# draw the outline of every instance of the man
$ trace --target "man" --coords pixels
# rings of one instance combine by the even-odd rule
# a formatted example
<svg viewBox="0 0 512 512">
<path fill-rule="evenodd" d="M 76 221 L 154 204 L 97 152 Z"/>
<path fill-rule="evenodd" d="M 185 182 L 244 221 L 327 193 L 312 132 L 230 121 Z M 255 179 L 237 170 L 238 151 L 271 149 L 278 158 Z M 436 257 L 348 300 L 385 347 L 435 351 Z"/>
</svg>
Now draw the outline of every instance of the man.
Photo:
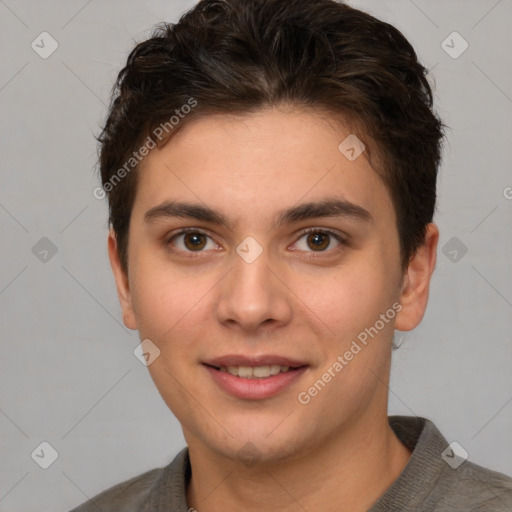
<svg viewBox="0 0 512 512">
<path fill-rule="evenodd" d="M 460 459 L 434 425 L 424 418 L 387 417 L 388 384 L 394 331 L 415 329 L 425 313 L 439 234 L 433 218 L 443 125 L 432 110 L 432 93 L 423 69 L 409 43 L 398 30 L 364 13 L 331 0 L 203 0 L 174 25 L 165 25 L 133 50 L 118 78 L 116 94 L 102 135 L 100 161 L 103 190 L 108 194 L 111 226 L 108 248 L 126 326 L 139 331 L 148 369 L 164 401 L 179 420 L 188 446 L 165 468 L 150 471 L 104 492 L 75 511 L 297 511 L 503 511 L 512 509 L 512 479 Z"/>
</svg>

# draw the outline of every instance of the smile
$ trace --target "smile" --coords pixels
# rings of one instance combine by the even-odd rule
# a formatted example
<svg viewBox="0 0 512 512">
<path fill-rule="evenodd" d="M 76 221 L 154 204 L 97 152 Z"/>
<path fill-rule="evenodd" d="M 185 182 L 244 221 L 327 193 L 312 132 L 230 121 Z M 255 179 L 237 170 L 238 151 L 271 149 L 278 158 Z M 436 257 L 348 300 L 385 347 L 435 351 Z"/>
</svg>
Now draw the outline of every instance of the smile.
<svg viewBox="0 0 512 512">
<path fill-rule="evenodd" d="M 203 367 L 207 370 L 214 383 L 224 392 L 233 397 L 246 400 L 261 400 L 273 397 L 289 388 L 308 369 L 308 365 L 279 357 L 263 357 L 250 359 L 237 356 L 227 356 L 216 360 L 203 363 Z"/>
<path fill-rule="evenodd" d="M 243 378 L 252 379 L 267 378 L 271 376 L 277 375 L 280 373 L 285 373 L 289 371 L 289 366 L 271 365 L 267 365 L 265 366 L 259 366 L 255 367 L 247 366 L 223 366 L 217 369 L 222 372 L 226 372 L 232 375 Z"/>
</svg>

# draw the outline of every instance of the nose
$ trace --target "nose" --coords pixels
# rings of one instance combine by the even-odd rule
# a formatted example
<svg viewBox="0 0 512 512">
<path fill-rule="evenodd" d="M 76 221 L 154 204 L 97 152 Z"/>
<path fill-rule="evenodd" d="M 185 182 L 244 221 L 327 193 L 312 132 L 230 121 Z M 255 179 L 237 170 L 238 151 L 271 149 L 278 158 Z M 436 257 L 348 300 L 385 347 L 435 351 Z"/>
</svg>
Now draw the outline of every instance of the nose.
<svg viewBox="0 0 512 512">
<path fill-rule="evenodd" d="M 228 327 L 244 332 L 253 332 L 281 327 L 289 323 L 292 315 L 290 291 L 277 276 L 280 273 L 269 265 L 269 259 L 264 251 L 254 262 L 249 263 L 237 255 L 234 255 L 234 267 L 222 282 L 219 292 L 216 312 L 219 322 Z"/>
</svg>

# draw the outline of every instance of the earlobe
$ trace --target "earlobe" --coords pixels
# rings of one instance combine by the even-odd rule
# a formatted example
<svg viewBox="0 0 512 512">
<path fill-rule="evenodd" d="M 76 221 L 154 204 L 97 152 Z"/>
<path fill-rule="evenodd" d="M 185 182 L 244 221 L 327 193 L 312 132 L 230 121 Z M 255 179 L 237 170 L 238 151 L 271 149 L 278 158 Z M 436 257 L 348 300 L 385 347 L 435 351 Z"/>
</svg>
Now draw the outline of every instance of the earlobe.
<svg viewBox="0 0 512 512">
<path fill-rule="evenodd" d="M 124 324 L 130 329 L 136 330 L 137 326 L 133 309 L 132 300 L 128 277 L 121 264 L 118 251 L 116 233 L 111 229 L 108 238 L 108 252 L 110 261 L 116 284 L 117 292 L 122 311 Z"/>
<path fill-rule="evenodd" d="M 436 263 L 437 246 L 439 237 L 439 230 L 435 224 L 431 223 L 427 225 L 424 243 L 416 252 L 410 261 L 404 276 L 400 300 L 402 308 L 396 318 L 395 329 L 405 331 L 413 330 L 421 321 L 425 313 L 428 301 L 430 282 Z"/>
</svg>

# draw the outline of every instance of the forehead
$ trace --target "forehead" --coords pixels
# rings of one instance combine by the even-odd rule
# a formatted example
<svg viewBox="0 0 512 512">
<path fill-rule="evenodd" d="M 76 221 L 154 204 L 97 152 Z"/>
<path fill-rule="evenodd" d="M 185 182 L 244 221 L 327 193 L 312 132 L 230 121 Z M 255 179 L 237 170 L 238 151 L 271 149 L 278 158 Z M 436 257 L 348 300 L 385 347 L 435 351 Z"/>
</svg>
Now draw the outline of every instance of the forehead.
<svg viewBox="0 0 512 512">
<path fill-rule="evenodd" d="M 162 148 L 152 150 L 140 165 L 138 187 L 134 209 L 148 208 L 169 200 L 194 200 L 223 211 L 254 218 L 302 202 L 316 201 L 335 196 L 361 205 L 375 215 L 394 215 L 388 192 L 381 179 L 371 165 L 364 150 L 364 137 L 358 137 L 334 118 L 322 117 L 311 111 L 273 108 L 243 115 L 218 114 L 196 119 L 188 123 Z"/>
</svg>

